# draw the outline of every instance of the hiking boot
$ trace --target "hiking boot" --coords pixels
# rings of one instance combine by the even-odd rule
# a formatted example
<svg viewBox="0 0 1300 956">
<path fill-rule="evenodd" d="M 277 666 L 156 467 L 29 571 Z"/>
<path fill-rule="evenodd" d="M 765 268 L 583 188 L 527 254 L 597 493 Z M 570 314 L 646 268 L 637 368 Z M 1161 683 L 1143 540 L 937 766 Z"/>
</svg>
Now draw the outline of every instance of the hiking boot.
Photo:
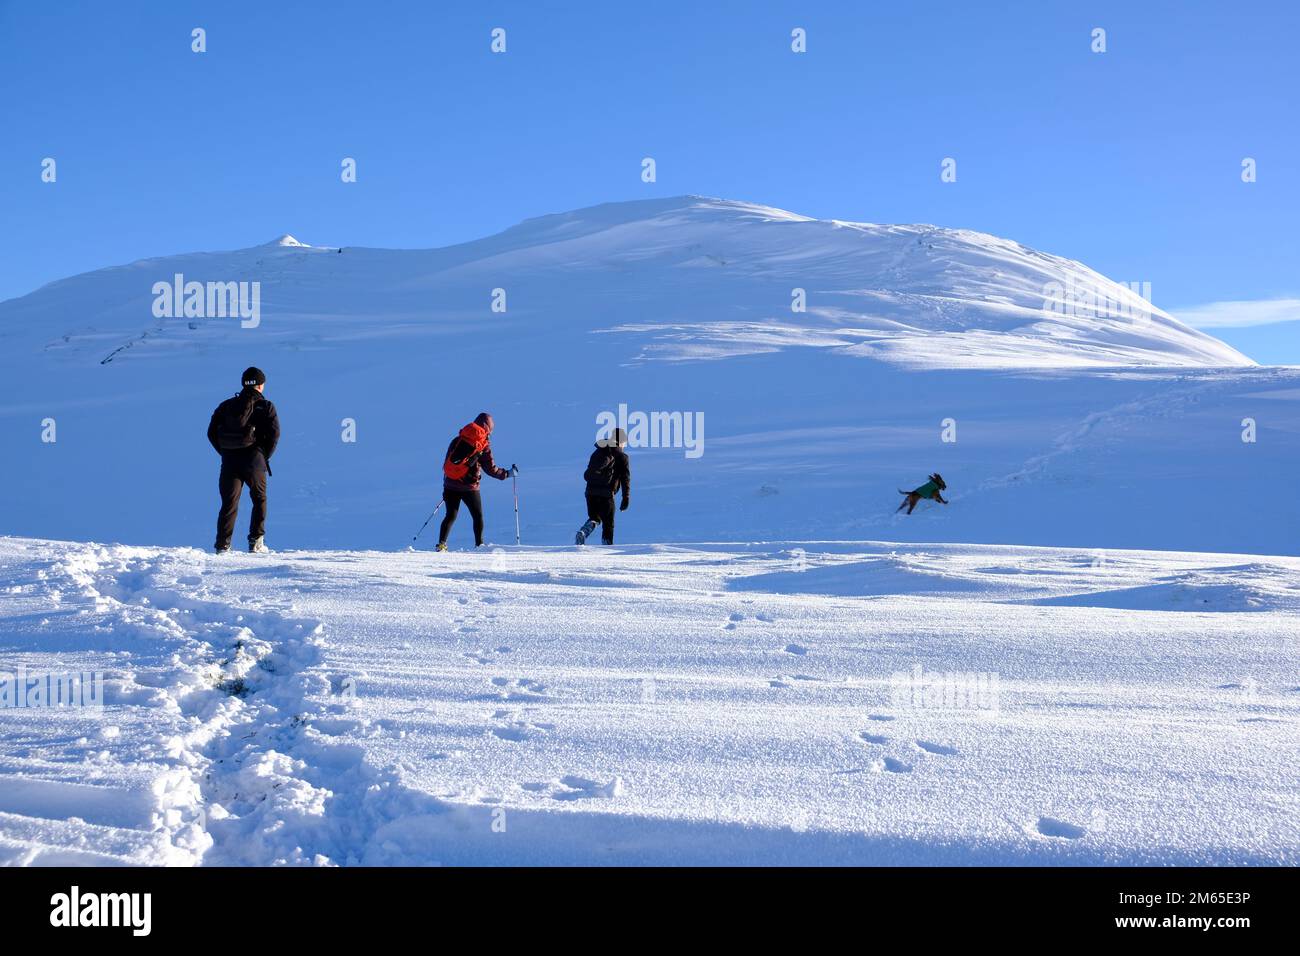
<svg viewBox="0 0 1300 956">
<path fill-rule="evenodd" d="M 264 537 L 260 536 L 249 541 L 249 553 L 266 553 L 269 549 L 265 546 Z"/>
</svg>

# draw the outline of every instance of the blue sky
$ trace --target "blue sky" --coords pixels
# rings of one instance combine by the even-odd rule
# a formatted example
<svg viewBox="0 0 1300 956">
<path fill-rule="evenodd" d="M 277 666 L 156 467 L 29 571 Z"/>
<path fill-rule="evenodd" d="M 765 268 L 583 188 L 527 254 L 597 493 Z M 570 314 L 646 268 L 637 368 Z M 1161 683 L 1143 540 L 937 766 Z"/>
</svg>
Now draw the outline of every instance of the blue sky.
<svg viewBox="0 0 1300 956">
<path fill-rule="evenodd" d="M 925 222 L 982 230 L 1080 260 L 1121 282 L 1150 282 L 1155 303 L 1174 312 L 1196 306 L 1198 325 L 1269 321 L 1215 332 L 1261 361 L 1300 363 L 1300 310 L 1275 303 L 1245 310 L 1208 304 L 1299 299 L 1300 132 L 1295 121 L 1300 15 L 1292 3 L 1165 2 L 709 3 L 32 3 L 0 0 L 0 299 L 18 295 L 56 278 L 141 257 L 252 245 L 286 232 L 313 244 L 432 247 L 492 233 L 530 216 L 614 200 L 696 193 L 756 201 L 819 217 L 881 222 Z M 958 181 L 942 184 L 938 167 L 945 156 L 957 159 Z M 657 159 L 658 183 L 640 182 L 643 156 Z M 790 30 L 807 29 L 808 53 L 791 53 Z M 341 158 L 357 159 L 358 182 L 340 182 Z M 492 28 L 506 29 L 507 54 L 489 52 Z M 192 28 L 207 29 L 207 53 L 190 52 Z M 1258 182 L 1240 181 L 1244 157 L 1258 161 Z M 1107 30 L 1107 53 L 1089 50 L 1094 27 Z M 39 179 L 45 156 L 58 162 L 55 184 Z"/>
</svg>

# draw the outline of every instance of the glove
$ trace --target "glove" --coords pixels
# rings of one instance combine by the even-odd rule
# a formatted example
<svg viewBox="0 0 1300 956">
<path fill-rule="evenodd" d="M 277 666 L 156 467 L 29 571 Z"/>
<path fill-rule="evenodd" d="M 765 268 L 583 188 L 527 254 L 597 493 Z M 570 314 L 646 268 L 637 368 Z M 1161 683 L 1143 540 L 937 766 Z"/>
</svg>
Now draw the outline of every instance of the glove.
<svg viewBox="0 0 1300 956">
<path fill-rule="evenodd" d="M 626 511 L 629 506 L 629 500 L 627 497 L 623 497 L 619 510 L 622 511 Z"/>
<path fill-rule="evenodd" d="M 516 476 L 520 473 L 517 465 L 512 463 L 511 467 L 508 474 L 511 476 Z"/>
</svg>

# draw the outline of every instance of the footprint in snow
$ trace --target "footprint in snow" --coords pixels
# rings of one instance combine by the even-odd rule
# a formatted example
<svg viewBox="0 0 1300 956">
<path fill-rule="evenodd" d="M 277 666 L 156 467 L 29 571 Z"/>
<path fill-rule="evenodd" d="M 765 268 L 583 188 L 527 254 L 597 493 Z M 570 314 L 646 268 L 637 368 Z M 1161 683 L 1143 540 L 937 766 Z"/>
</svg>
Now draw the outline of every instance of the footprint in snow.
<svg viewBox="0 0 1300 956">
<path fill-rule="evenodd" d="M 491 733 L 500 739 L 512 742 L 521 742 L 529 739 L 528 726 L 512 725 L 511 726 L 492 728 Z"/>
<path fill-rule="evenodd" d="M 870 721 L 884 722 L 892 721 L 896 719 L 892 716 L 880 715 L 873 715 L 875 714 L 867 716 Z"/>
<path fill-rule="evenodd" d="M 886 744 L 889 738 L 882 735 L 876 735 L 865 732 L 860 732 L 859 737 L 866 742 L 871 744 L 880 745 Z"/>
<path fill-rule="evenodd" d="M 498 676 L 490 678 L 490 682 L 498 691 L 498 695 L 501 699 L 509 701 L 537 701 L 546 699 L 545 693 L 546 687 L 540 682 L 527 678 L 520 678 L 514 679 Z"/>
<path fill-rule="evenodd" d="M 535 722 L 521 717 L 519 711 L 505 708 L 495 710 L 491 718 L 499 722 L 500 726 L 488 728 L 490 733 L 500 739 L 513 742 L 520 742 L 531 739 L 537 735 L 547 733 L 555 728 L 554 723 Z M 529 712 L 526 708 L 524 714 Z"/>
<path fill-rule="evenodd" d="M 785 646 L 782 650 L 786 653 L 798 656 L 802 656 L 808 654 L 808 649 L 801 645 L 792 643 Z"/>
<path fill-rule="evenodd" d="M 958 754 L 958 749 L 945 745 L 918 739 L 914 743 L 918 748 L 928 753 L 939 755 L 945 755 L 949 756 Z"/>
<path fill-rule="evenodd" d="M 1083 838 L 1088 832 L 1082 827 L 1054 818 L 1044 816 L 1038 820 L 1036 828 L 1039 834 L 1046 837 L 1071 840 Z"/>
<path fill-rule="evenodd" d="M 877 772 L 900 773 L 910 773 L 912 769 L 911 765 L 905 763 L 892 757 L 886 757 L 881 760 L 877 761 L 873 764 L 873 769 Z"/>
<path fill-rule="evenodd" d="M 554 798 L 558 800 L 569 801 L 581 799 L 611 799 L 622 795 L 625 790 L 624 782 L 621 777 L 616 776 L 611 780 L 603 784 L 586 778 L 571 775 L 563 778 L 559 781 L 568 790 L 554 794 Z"/>
</svg>

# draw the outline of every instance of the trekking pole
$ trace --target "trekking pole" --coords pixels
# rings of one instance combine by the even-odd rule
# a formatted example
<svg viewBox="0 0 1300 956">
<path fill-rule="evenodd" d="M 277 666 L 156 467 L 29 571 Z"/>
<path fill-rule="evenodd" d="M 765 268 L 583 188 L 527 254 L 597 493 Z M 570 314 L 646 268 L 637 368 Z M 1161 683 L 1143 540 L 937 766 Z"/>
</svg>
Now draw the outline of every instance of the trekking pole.
<svg viewBox="0 0 1300 956">
<path fill-rule="evenodd" d="M 520 529 L 519 504 L 517 486 L 517 479 L 518 471 L 517 466 L 512 465 L 512 479 L 514 495 L 514 502 L 516 529 L 516 545 L 520 545 Z"/>
<path fill-rule="evenodd" d="M 412 546 L 428 525 L 436 514 L 441 508 L 445 502 L 445 499 L 440 501 L 433 511 L 425 521 L 412 539 Z"/>
</svg>

